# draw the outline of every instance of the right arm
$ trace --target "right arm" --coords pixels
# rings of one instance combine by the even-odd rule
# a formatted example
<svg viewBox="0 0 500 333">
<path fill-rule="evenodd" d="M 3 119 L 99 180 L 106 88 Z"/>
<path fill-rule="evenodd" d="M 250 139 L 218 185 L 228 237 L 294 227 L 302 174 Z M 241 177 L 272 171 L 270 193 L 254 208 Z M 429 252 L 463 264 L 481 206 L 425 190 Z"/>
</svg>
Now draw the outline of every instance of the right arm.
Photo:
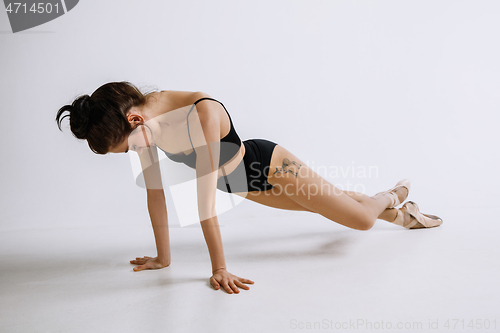
<svg viewBox="0 0 500 333">
<path fill-rule="evenodd" d="M 169 237 L 168 220 L 168 215 L 167 213 L 165 195 L 163 189 L 147 189 L 147 202 L 149 214 L 153 228 L 157 251 L 157 257 L 160 264 L 164 267 L 169 266 L 171 262 Z"/>
<path fill-rule="evenodd" d="M 139 271 L 143 269 L 157 269 L 169 266 L 171 262 L 168 222 L 168 217 L 165 196 L 162 184 L 161 175 L 159 164 L 158 153 L 156 146 L 150 146 L 139 151 L 138 154 L 140 159 L 147 191 L 147 205 L 154 233 L 157 251 L 157 257 L 153 258 L 145 256 L 129 262 L 141 265 L 134 268 L 134 271 Z"/>
</svg>

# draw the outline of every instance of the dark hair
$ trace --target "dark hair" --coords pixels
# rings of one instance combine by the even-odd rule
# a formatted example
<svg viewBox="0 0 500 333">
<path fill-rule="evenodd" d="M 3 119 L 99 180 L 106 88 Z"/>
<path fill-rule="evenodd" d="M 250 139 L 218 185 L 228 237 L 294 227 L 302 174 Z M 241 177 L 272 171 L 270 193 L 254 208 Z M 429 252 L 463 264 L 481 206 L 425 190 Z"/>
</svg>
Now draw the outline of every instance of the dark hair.
<svg viewBox="0 0 500 333">
<path fill-rule="evenodd" d="M 96 90 L 91 96 L 87 95 L 82 95 L 75 99 L 71 105 L 66 105 L 59 109 L 56 116 L 56 120 L 59 130 L 61 130 L 61 122 L 65 117 L 69 116 L 70 127 L 71 131 L 76 138 L 87 140 L 89 146 L 92 151 L 97 154 L 107 154 L 110 148 L 117 145 L 127 137 L 134 129 L 125 116 L 132 107 L 141 107 L 145 105 L 147 101 L 147 95 L 144 95 L 139 89 L 129 82 L 124 81 L 122 82 L 111 82 L 103 85 Z M 61 117 L 66 110 L 70 113 Z"/>
</svg>

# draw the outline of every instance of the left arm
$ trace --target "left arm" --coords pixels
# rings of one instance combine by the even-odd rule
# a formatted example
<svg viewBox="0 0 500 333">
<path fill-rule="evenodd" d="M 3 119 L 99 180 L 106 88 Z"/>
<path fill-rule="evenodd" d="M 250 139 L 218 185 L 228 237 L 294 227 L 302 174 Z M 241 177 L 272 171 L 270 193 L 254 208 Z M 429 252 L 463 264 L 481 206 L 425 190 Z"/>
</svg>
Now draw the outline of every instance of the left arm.
<svg viewBox="0 0 500 333">
<path fill-rule="evenodd" d="M 194 131 L 200 135 L 194 135 L 193 144 L 196 140 L 195 149 L 197 157 L 196 166 L 198 210 L 204 236 L 210 255 L 212 267 L 212 276 L 210 281 L 216 290 L 221 286 L 229 293 L 239 293 L 238 287 L 249 290 L 249 287 L 243 283 L 253 284 L 253 281 L 235 276 L 227 271 L 224 254 L 221 235 L 215 208 L 215 202 L 219 161 L 220 155 L 220 117 L 214 101 L 207 100 L 199 102 L 196 106 L 197 115 L 193 115 L 194 122 L 190 121 L 190 125 L 199 123 L 199 131 Z M 207 94 L 202 97 L 208 97 Z"/>
</svg>

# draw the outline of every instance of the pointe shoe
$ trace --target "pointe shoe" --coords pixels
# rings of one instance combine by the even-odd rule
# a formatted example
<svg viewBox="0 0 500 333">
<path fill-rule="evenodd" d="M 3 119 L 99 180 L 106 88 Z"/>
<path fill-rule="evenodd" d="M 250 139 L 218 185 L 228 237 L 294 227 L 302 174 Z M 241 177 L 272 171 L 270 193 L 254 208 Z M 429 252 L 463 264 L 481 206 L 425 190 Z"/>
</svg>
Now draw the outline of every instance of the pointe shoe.
<svg viewBox="0 0 500 333">
<path fill-rule="evenodd" d="M 410 182 L 408 179 L 404 179 L 400 181 L 392 188 L 390 190 L 377 193 L 375 196 L 388 193 L 389 194 L 390 194 L 393 200 L 392 204 L 387 208 L 393 208 L 401 204 L 408 196 L 411 186 Z M 400 188 L 401 187 L 405 187 L 407 190 L 407 195 L 404 199 L 400 201 L 398 196 L 395 192 L 396 190 Z"/>
<path fill-rule="evenodd" d="M 412 201 L 408 201 L 402 207 L 397 210 L 397 215 L 394 221 L 390 222 L 410 229 L 429 228 L 436 227 L 442 224 L 443 220 L 437 216 L 429 214 L 420 213 L 419 209 L 416 203 Z"/>
</svg>

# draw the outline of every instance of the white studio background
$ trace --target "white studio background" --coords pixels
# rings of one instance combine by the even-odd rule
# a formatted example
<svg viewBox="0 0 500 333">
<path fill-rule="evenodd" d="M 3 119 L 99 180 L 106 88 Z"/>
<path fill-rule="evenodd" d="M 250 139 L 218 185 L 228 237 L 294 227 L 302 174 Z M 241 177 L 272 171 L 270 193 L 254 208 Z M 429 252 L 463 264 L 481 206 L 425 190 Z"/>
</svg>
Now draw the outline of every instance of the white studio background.
<svg viewBox="0 0 500 333">
<path fill-rule="evenodd" d="M 498 121 L 500 81 L 500 48 L 498 41 L 500 1 L 275 1 L 176 1 L 86 0 L 60 18 L 24 32 L 12 34 L 5 11 L 0 12 L 0 106 L 3 124 L 0 134 L 2 142 L 0 230 L 148 224 L 145 189 L 135 186 L 128 155 L 123 154 L 95 155 L 85 143 L 72 137 L 66 117 L 61 133 L 53 120 L 57 110 L 81 94 L 89 94 L 106 82 L 127 80 L 141 88 L 154 87 L 164 90 L 204 91 L 223 103 L 231 114 L 237 132 L 242 139 L 265 138 L 279 143 L 313 167 L 324 166 L 347 172 L 347 176 L 328 180 L 340 185 L 363 184 L 365 193 L 371 195 L 394 186 L 400 179 L 409 178 L 413 185 L 410 197 L 428 212 L 447 218 L 441 212 L 446 209 L 474 210 L 496 205 L 498 198 Z M 248 202 L 222 217 L 223 221 L 298 213 L 276 210 Z M 357 177 L 347 168 L 377 166 L 378 174 L 368 178 Z"/>
</svg>

